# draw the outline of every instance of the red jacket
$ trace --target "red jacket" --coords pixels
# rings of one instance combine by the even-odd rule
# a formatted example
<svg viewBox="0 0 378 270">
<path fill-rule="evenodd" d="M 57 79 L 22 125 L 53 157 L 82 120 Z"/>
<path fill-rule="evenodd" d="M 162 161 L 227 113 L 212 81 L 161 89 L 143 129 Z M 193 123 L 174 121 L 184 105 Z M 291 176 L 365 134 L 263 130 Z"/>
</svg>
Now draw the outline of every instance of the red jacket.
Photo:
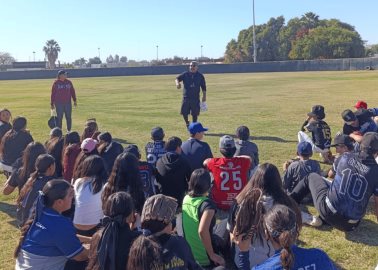
<svg viewBox="0 0 378 270">
<path fill-rule="evenodd" d="M 68 146 L 65 150 L 63 158 L 63 178 L 69 182 L 71 182 L 71 181 L 73 174 L 74 167 L 76 159 L 79 154 L 81 150 L 80 145 L 78 142 L 77 144 L 73 144 Z"/>
<path fill-rule="evenodd" d="M 75 103 L 76 101 L 76 97 L 75 90 L 71 81 L 67 79 L 63 80 L 65 81 L 57 80 L 55 81 L 52 87 L 51 98 L 51 105 L 58 103 L 58 104 L 71 103 L 71 97 Z"/>
</svg>

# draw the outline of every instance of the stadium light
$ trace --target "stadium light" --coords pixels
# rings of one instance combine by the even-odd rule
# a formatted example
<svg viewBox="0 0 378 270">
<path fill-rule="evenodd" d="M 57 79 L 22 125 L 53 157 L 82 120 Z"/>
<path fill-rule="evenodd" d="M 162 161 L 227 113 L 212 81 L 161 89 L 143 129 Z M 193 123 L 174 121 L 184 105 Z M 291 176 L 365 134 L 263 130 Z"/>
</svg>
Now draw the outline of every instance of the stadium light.
<svg viewBox="0 0 378 270">
<path fill-rule="evenodd" d="M 35 51 L 33 51 L 33 62 L 35 62 Z"/>
<path fill-rule="evenodd" d="M 157 63 L 159 59 L 159 47 L 160 46 L 156 45 L 156 59 Z"/>
<path fill-rule="evenodd" d="M 255 1 L 253 0 L 253 48 L 254 48 L 253 53 L 253 57 L 255 64 L 257 61 L 257 53 L 256 42 L 255 25 Z"/>
<path fill-rule="evenodd" d="M 203 57 L 203 45 L 201 45 L 201 61 Z"/>
<path fill-rule="evenodd" d="M 100 48 L 98 46 L 98 56 L 101 61 L 100 52 Z"/>
</svg>

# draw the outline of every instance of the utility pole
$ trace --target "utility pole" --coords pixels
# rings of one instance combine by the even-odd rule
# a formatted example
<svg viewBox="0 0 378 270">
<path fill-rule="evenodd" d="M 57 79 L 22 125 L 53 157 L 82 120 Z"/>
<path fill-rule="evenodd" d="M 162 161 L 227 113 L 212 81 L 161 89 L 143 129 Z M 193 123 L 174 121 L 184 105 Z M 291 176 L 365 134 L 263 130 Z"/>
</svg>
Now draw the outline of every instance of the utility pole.
<svg viewBox="0 0 378 270">
<path fill-rule="evenodd" d="M 257 61 L 257 53 L 256 42 L 255 25 L 255 1 L 253 0 L 253 57 L 255 64 Z"/>
</svg>

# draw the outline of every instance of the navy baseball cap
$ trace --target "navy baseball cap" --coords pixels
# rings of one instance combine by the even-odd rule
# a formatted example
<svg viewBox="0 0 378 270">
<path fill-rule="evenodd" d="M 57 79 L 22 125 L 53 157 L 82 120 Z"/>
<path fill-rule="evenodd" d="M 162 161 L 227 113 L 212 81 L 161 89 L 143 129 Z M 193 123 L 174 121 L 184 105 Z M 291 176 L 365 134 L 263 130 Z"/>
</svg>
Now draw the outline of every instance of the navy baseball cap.
<svg viewBox="0 0 378 270">
<path fill-rule="evenodd" d="M 151 131 L 151 137 L 155 140 L 162 140 L 164 137 L 164 130 L 160 127 L 154 127 Z"/>
<path fill-rule="evenodd" d="M 311 117 L 315 116 L 320 119 L 324 119 L 325 117 L 324 107 L 321 105 L 316 105 L 312 107 L 312 111 L 307 114 L 307 115 Z"/>
<path fill-rule="evenodd" d="M 189 125 L 188 129 L 190 133 L 190 134 L 194 134 L 202 132 L 208 131 L 208 128 L 204 128 L 200 122 L 194 122 Z"/>
<path fill-rule="evenodd" d="M 227 135 L 225 135 L 220 138 L 219 147 L 221 149 L 228 149 L 237 147 L 235 145 L 234 139 L 231 136 Z"/>
<path fill-rule="evenodd" d="M 335 136 L 334 143 L 331 145 L 329 146 L 334 147 L 340 145 L 353 146 L 353 142 L 351 138 L 347 135 L 343 134 L 338 134 Z"/>
<path fill-rule="evenodd" d="M 356 116 L 355 115 L 351 110 L 347 109 L 348 110 L 344 110 L 341 115 L 343 119 L 346 124 L 350 124 L 356 120 Z"/>
<path fill-rule="evenodd" d="M 58 72 L 58 76 L 65 74 L 67 74 L 67 71 L 63 70 L 59 70 Z"/>
<path fill-rule="evenodd" d="M 297 146 L 297 152 L 299 155 L 303 155 L 307 156 L 312 155 L 313 151 L 312 150 L 312 146 L 309 142 L 303 141 L 305 142 L 300 142 Z"/>
</svg>

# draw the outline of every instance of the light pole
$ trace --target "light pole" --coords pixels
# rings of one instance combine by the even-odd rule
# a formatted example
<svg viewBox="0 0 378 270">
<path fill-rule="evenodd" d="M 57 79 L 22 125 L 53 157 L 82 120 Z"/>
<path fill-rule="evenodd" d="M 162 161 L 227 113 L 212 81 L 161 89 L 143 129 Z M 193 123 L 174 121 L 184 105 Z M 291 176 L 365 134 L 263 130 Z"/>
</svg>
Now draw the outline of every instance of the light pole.
<svg viewBox="0 0 378 270">
<path fill-rule="evenodd" d="M 101 61 L 100 52 L 100 48 L 98 46 L 98 56 Z"/>
<path fill-rule="evenodd" d="M 203 45 L 201 45 L 201 61 L 203 57 Z"/>
<path fill-rule="evenodd" d="M 257 61 L 257 53 L 256 42 L 255 25 L 255 1 L 253 0 L 253 49 L 254 47 L 253 52 L 253 57 L 255 64 Z"/>
<path fill-rule="evenodd" d="M 33 51 L 33 60 L 35 63 L 35 51 Z"/>
<path fill-rule="evenodd" d="M 160 46 L 156 45 L 156 60 L 158 63 L 159 59 L 159 47 Z"/>
</svg>

